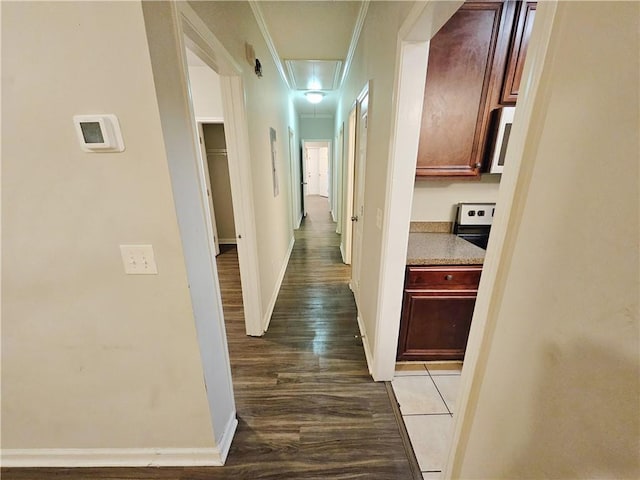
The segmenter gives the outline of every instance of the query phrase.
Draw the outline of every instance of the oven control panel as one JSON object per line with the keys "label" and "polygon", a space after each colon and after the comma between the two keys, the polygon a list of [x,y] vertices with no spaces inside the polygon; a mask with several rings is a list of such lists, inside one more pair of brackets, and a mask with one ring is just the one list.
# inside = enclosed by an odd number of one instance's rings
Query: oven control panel
{"label": "oven control panel", "polygon": [[456,221],[457,225],[491,225],[494,216],[495,208],[495,203],[460,203],[458,206],[458,211]]}

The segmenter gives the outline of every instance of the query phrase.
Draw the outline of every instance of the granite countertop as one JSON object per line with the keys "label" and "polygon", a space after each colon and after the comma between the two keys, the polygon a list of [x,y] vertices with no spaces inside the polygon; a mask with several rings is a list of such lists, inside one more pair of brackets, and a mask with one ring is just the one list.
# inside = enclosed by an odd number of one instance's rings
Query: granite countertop
{"label": "granite countertop", "polygon": [[472,265],[483,264],[485,253],[486,251],[460,238],[453,234],[445,233],[410,233],[409,237],[407,255],[407,265]]}

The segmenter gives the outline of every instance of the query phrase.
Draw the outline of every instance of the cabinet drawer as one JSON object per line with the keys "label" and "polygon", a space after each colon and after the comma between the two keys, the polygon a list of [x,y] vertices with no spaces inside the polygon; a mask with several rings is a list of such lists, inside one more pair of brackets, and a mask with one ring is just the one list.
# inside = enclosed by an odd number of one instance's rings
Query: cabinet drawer
{"label": "cabinet drawer", "polygon": [[406,284],[406,289],[448,289],[477,290],[479,283],[482,270],[482,265],[476,266],[462,266],[458,267],[452,266],[437,266],[421,267],[413,266],[407,267]]}
{"label": "cabinet drawer", "polygon": [[431,294],[409,293],[405,294],[403,320],[399,342],[397,360],[462,360],[464,356],[476,299],[475,292],[454,292],[448,294],[432,293]]}

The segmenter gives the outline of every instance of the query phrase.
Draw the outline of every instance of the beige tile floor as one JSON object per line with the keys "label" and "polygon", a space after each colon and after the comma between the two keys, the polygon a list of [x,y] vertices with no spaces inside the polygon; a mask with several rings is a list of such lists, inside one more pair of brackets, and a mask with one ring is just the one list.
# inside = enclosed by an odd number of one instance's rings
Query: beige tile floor
{"label": "beige tile floor", "polygon": [[453,428],[453,417],[456,406],[456,400],[459,387],[462,364],[458,362],[430,363],[411,362],[397,364],[392,386],[400,407],[400,410],[424,479],[429,480],[440,479],[447,459],[449,444]]}

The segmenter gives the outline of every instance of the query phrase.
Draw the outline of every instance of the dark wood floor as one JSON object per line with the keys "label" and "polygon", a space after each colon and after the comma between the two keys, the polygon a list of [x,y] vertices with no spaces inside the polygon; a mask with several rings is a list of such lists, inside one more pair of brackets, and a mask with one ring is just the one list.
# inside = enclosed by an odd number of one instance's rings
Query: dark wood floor
{"label": "dark wood floor", "polygon": [[267,333],[259,339],[245,336],[236,248],[224,249],[218,261],[239,424],[225,467],[170,468],[35,469],[2,469],[2,479],[34,480],[47,478],[70,479],[163,479],[167,480],[232,479],[242,480],[265,479],[376,479],[402,480],[414,478],[385,385],[373,382],[368,372],[357,325],[355,304],[348,286],[349,268],[341,263],[338,236],[330,219],[327,200],[321,197],[308,197],[308,212],[301,229],[296,232],[296,242]]}

